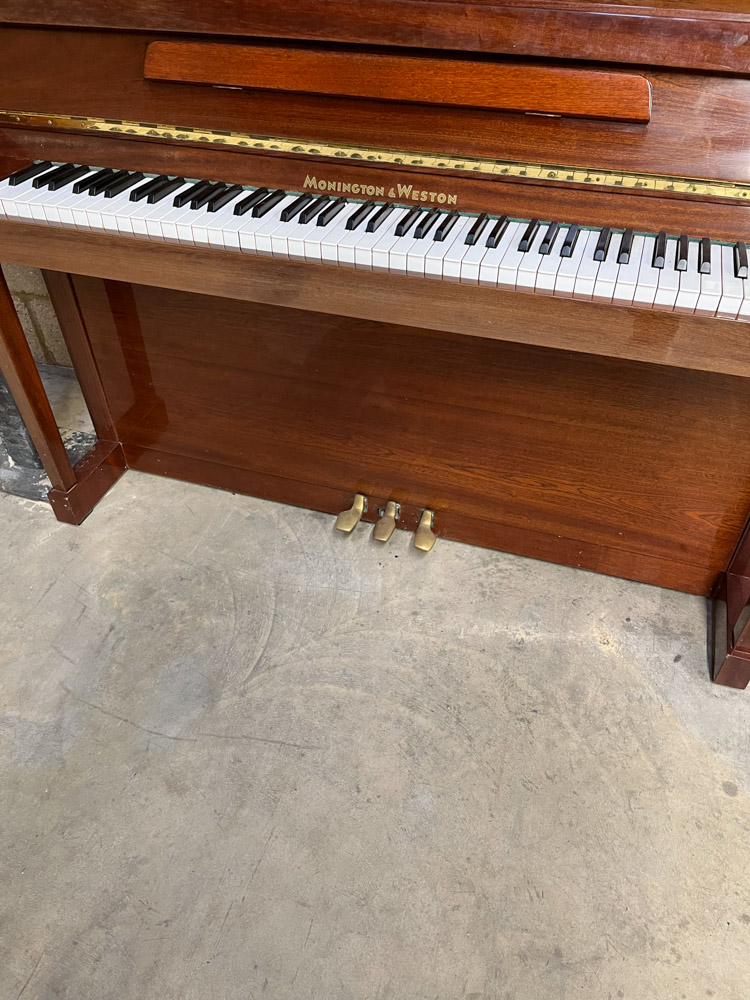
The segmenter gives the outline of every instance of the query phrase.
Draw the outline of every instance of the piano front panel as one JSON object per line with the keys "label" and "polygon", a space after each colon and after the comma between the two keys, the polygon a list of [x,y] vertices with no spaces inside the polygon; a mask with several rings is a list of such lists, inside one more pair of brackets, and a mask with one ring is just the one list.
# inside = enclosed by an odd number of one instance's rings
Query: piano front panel
{"label": "piano front panel", "polygon": [[[609,122],[570,117],[557,118],[506,112],[256,90],[245,90],[147,80],[144,76],[147,46],[162,37],[145,33],[111,33],[57,29],[42,30],[7,26],[0,29],[0,54],[4,63],[0,89],[0,109],[90,116],[244,131],[336,142],[535,161],[569,163],[606,169],[642,170],[691,176],[750,180],[750,134],[744,126],[744,110],[750,100],[750,80],[746,77],[650,68],[638,69],[652,84],[653,108],[649,124]],[[606,65],[607,72],[633,75],[633,65]],[[600,72],[603,64],[562,63],[562,69],[580,66]]]}
{"label": "piano front panel", "polygon": [[[349,505],[354,491],[403,503],[412,521],[422,506],[436,509],[436,531],[444,536],[696,593],[707,593],[730,556],[750,506],[750,486],[743,466],[730,458],[750,448],[750,384],[747,380],[285,308],[78,277],[74,283],[86,330],[130,467],[335,512]],[[82,335],[74,324],[65,331],[73,339]]]}

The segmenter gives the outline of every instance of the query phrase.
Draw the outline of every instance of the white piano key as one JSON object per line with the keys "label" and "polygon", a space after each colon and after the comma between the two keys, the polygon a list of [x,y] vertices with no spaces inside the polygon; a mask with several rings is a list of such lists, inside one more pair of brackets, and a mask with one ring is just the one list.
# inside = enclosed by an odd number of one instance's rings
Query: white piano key
{"label": "white piano key", "polygon": [[679,290],[679,280],[680,272],[675,271],[675,265],[677,249],[677,241],[674,237],[667,240],[664,268],[660,270],[657,289],[654,299],[654,309],[672,310]]}
{"label": "white piano key", "polygon": [[516,280],[516,289],[530,291],[534,289],[538,268],[546,257],[538,251],[544,239],[548,225],[543,223],[536,234],[528,251],[523,255],[519,265]]}
{"label": "white piano key", "polygon": [[479,285],[494,286],[498,284],[498,269],[506,252],[520,240],[523,230],[528,222],[509,222],[496,247],[488,249],[480,265],[479,278]]}
{"label": "white piano key", "polygon": [[644,245],[644,237],[640,235],[634,235],[628,263],[620,264],[612,299],[613,303],[624,305],[632,304],[638,280]]}
{"label": "white piano key", "polygon": [[721,254],[722,282],[722,296],[716,311],[717,318],[736,319],[744,296],[744,280],[736,277],[734,266],[734,257],[733,246],[720,246]]}
{"label": "white piano key", "polygon": [[409,209],[403,208],[394,208],[378,229],[373,232],[367,232],[365,223],[365,230],[361,235],[354,247],[354,265],[356,269],[372,270],[372,255],[374,249],[387,231],[395,229],[395,225],[404,217]]}
{"label": "white piano key", "polygon": [[743,298],[740,304],[737,316],[737,320],[746,322],[750,322],[750,279],[737,279],[742,282],[743,288]]}
{"label": "white piano key", "polygon": [[178,242],[177,230],[174,222],[189,210],[188,206],[174,207],[174,199],[194,186],[194,182],[186,182],[182,187],[177,189],[171,194],[154,205],[144,206],[143,213],[133,211],[130,216],[134,235],[141,235],[153,240],[164,240],[170,242]]}
{"label": "white piano key", "polygon": [[382,228],[383,231],[379,240],[372,248],[372,269],[382,273],[387,273],[389,269],[389,257],[391,248],[396,244],[398,240],[403,238],[396,235],[395,230],[397,225],[408,213],[411,209],[406,209],[395,219],[389,217]]}
{"label": "white piano key", "polygon": [[699,245],[697,241],[690,241],[688,247],[688,264],[687,269],[679,273],[679,288],[674,308],[675,312],[692,314],[695,310],[700,292],[701,282],[701,277],[698,269]]}
{"label": "white piano key", "polygon": [[[535,290],[538,294],[552,295],[555,288],[557,273],[563,261],[567,259],[559,256],[569,228],[568,226],[561,226],[553,242],[549,254],[543,255],[536,273]],[[579,235],[579,241],[583,238]]]}
{"label": "white piano key", "polygon": [[414,245],[407,258],[407,274],[417,276],[424,277],[427,256],[434,244],[434,230],[438,227],[436,222],[429,232],[423,237],[416,240]]}
{"label": "white piano key", "polygon": [[700,291],[695,310],[695,315],[708,316],[715,316],[722,297],[722,284],[721,245],[717,243],[711,243],[711,273],[700,275]]}
{"label": "white piano key", "polygon": [[281,220],[281,212],[297,200],[298,195],[288,195],[273,208],[264,219],[264,223],[255,232],[255,249],[258,254],[264,256],[273,256],[272,237],[277,231],[286,227],[288,231],[293,226]]}
{"label": "white piano key", "polygon": [[594,285],[592,296],[593,301],[611,302],[620,267],[617,261],[622,236],[621,232],[612,235],[605,259],[601,261]]}
{"label": "white piano key", "polygon": [[[497,285],[502,287],[515,288],[518,276],[519,268],[527,254],[517,248],[528,224],[525,220],[522,227],[516,234],[517,238],[513,240],[503,257],[498,267]],[[535,238],[539,237],[538,231]],[[539,227],[541,232],[543,227]]]}
{"label": "white piano key", "polygon": [[466,236],[476,221],[476,217],[461,217],[456,224],[456,229],[463,221],[467,223],[463,229],[462,240],[455,239],[442,259],[442,280],[459,281],[461,276],[461,266],[463,259],[472,248],[465,243]]}
{"label": "white piano key", "polygon": [[460,279],[461,283],[478,284],[481,265],[482,261],[487,253],[486,241],[494,221],[491,221],[490,224],[485,226],[477,242],[473,245],[467,247],[467,251],[461,260]]}
{"label": "white piano key", "polygon": [[474,222],[473,217],[459,217],[443,241],[436,240],[428,234],[427,239],[432,238],[432,245],[425,257],[425,276],[433,278],[442,279],[445,258],[455,245],[464,246],[466,235]]}
{"label": "white piano key", "polygon": [[[331,253],[332,247],[335,261],[335,244],[339,236],[345,232],[345,226],[347,215],[346,209],[342,209],[326,226],[318,226],[317,221],[318,215],[311,224],[311,232],[305,237],[304,248],[306,260],[323,261],[323,246],[325,243],[327,255]],[[387,258],[386,260],[385,270],[387,270]],[[330,255],[327,259],[331,260]]]}
{"label": "white piano key", "polygon": [[645,307],[653,305],[661,269],[653,267],[653,258],[655,247],[655,237],[649,236],[643,239],[643,248],[638,276],[633,298],[633,304]]}
{"label": "white piano key", "polygon": [[357,208],[356,203],[347,203],[344,207],[324,229],[324,235],[320,242],[321,261],[329,263],[338,264],[338,244],[348,231],[346,227],[347,221]]}
{"label": "white piano key", "polygon": [[568,298],[573,297],[576,278],[585,254],[593,255],[594,250],[598,237],[598,233],[582,230],[579,235],[570,257],[562,259],[555,275],[554,296]]}
{"label": "white piano key", "polygon": [[19,218],[19,207],[27,202],[30,197],[35,197],[38,191],[33,186],[33,178],[13,187],[8,185],[0,191],[0,198],[3,214],[10,219]]}
{"label": "white piano key", "polygon": [[591,300],[601,263],[594,258],[594,254],[600,235],[600,230],[594,230],[590,232],[586,248],[576,275],[572,297],[578,299]]}
{"label": "white piano key", "polygon": [[234,207],[237,199],[235,198],[216,212],[199,212],[192,225],[193,240],[196,246],[210,247],[215,246],[224,248],[223,231],[234,219]]}
{"label": "white piano key", "polygon": [[337,247],[337,260],[340,266],[355,268],[355,248],[366,232],[366,221],[362,221],[356,229],[351,230],[347,230],[340,240]]}

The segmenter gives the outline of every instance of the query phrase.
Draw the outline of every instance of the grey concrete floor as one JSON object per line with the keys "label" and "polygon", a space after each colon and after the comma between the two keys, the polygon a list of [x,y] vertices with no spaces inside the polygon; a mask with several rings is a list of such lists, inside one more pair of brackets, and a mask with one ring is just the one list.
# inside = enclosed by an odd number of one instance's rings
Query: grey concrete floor
{"label": "grey concrete floor", "polygon": [[362,527],[351,539],[338,535],[327,516],[129,472],[80,529],[59,525],[44,505],[0,495],[0,997],[12,1000],[322,1000],[706,998],[746,1000],[750,992],[750,697],[708,684],[704,603],[696,598],[448,542],[421,557],[402,532],[383,548]]}

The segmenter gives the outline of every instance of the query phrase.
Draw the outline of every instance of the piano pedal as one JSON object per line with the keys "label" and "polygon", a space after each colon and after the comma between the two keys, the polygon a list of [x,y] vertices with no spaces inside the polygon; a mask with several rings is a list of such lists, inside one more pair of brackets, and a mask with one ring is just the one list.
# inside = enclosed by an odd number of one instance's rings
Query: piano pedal
{"label": "piano pedal", "polygon": [[429,552],[434,546],[437,539],[432,529],[434,517],[434,512],[426,509],[422,513],[421,518],[414,537],[414,547],[419,550],[425,552]]}
{"label": "piano pedal", "polygon": [[367,510],[367,500],[365,496],[359,493],[355,495],[353,504],[351,508],[340,513],[337,517],[335,526],[339,530],[346,533],[351,533],[360,521],[363,515]]}
{"label": "piano pedal", "polygon": [[394,501],[388,501],[384,511],[379,509],[380,518],[375,524],[373,530],[373,539],[382,542],[386,542],[390,539],[396,528],[396,522],[400,517],[400,505]]}

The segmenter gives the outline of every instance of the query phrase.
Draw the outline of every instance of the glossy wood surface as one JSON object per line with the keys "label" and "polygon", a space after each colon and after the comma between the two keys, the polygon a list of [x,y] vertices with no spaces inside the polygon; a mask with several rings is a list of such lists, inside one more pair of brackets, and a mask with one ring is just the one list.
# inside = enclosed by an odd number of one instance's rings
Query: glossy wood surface
{"label": "glossy wood surface", "polygon": [[131,30],[255,36],[502,53],[545,58],[589,59],[735,72],[750,71],[747,3],[739,0],[684,0],[682,17],[669,4],[668,8],[564,2],[465,0],[379,0],[374,4],[355,0],[229,0],[136,0],[118,5],[105,0],[0,0],[0,19],[10,23],[111,28]]}
{"label": "glossy wood surface", "polygon": [[[532,115],[472,109],[390,103],[346,98],[223,89],[187,84],[180,86],[142,79],[146,47],[156,36],[145,34],[33,30],[9,27],[0,28],[0,56],[4,68],[0,80],[0,108],[235,130],[316,140],[566,164],[606,169],[636,170],[750,181],[750,134],[744,124],[750,97],[750,78],[649,70],[646,74],[653,87],[653,115],[648,125]],[[614,63],[607,70],[619,72]]]}
{"label": "glossy wood surface", "polygon": [[505,63],[427,56],[423,54],[405,55],[344,49],[156,41],[148,44],[143,75],[148,79],[175,82],[194,83],[416,103],[512,111],[550,113],[557,115],[647,123],[651,113],[651,90],[647,79],[641,75],[522,62]]}
{"label": "glossy wood surface", "polygon": [[[123,295],[120,284],[79,277],[74,286],[129,465],[329,509],[357,491],[435,510],[437,533],[706,594],[730,555],[750,506],[750,478],[740,464],[726,463],[715,441],[731,437],[740,451],[750,444],[750,381],[586,356],[289,309],[138,287]],[[168,422],[156,436],[147,418],[155,398],[162,401]]]}
{"label": "glossy wood surface", "polygon": [[200,288],[207,294],[329,314],[333,309],[341,316],[428,328],[474,338],[511,341],[684,368],[750,377],[749,324],[547,297],[457,283],[391,275],[214,250],[210,250],[5,221],[0,223],[0,244],[6,261],[83,274],[188,291]]}

